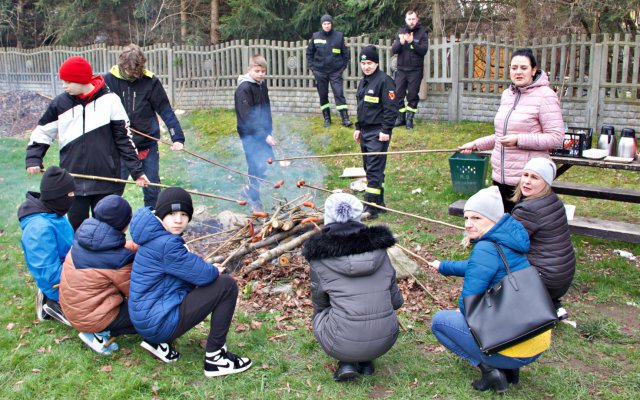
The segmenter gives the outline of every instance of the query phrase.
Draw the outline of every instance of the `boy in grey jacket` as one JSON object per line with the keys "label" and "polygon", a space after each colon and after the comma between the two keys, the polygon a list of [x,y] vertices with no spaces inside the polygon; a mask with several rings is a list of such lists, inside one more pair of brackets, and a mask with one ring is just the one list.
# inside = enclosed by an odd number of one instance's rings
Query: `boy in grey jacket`
{"label": "boy in grey jacket", "polygon": [[305,245],[303,254],[311,266],[311,287],[314,312],[313,318],[314,334],[325,352],[339,361],[333,380],[340,381],[355,379],[358,374],[371,375],[374,371],[373,360],[387,352],[394,344],[398,335],[398,323],[395,312],[404,302],[396,282],[396,275],[385,249],[394,245],[395,241],[389,229],[383,226],[367,226],[359,222],[363,209],[362,203],[354,196],[344,193],[337,193],[328,197],[325,203],[324,225],[322,232],[312,237]]}

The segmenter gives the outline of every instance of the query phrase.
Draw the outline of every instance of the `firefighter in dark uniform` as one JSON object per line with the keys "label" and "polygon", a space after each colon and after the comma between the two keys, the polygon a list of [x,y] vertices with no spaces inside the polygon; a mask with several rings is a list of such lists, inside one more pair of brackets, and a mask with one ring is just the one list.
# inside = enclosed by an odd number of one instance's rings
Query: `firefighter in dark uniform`
{"label": "firefighter in dark uniform", "polygon": [[[394,126],[406,125],[406,129],[413,129],[413,119],[416,112],[419,100],[419,90],[421,82],[423,78],[424,58],[428,50],[428,34],[420,25],[418,16],[415,11],[410,11],[406,13],[405,22],[407,24],[400,29],[397,36],[392,45],[392,53],[397,55],[397,68],[395,76],[395,81],[397,90],[399,109],[400,113]],[[405,96],[406,95],[407,103],[405,107]]]}
{"label": "firefighter in dark uniform", "polygon": [[343,88],[343,72],[349,63],[350,53],[345,43],[343,33],[333,30],[333,21],[331,15],[325,15],[321,17],[322,30],[314,33],[308,45],[306,53],[308,66],[314,75],[320,100],[320,106],[324,119],[323,127],[328,127],[331,122],[330,106],[328,96],[328,88],[330,83],[336,104],[336,108],[339,112],[344,126],[348,127],[353,124],[349,119],[347,106]]}
{"label": "firefighter in dark uniform", "polygon": [[[393,127],[398,113],[398,109],[395,91],[395,84],[392,78],[378,68],[379,59],[377,47],[370,45],[363,48],[360,57],[360,65],[364,75],[357,89],[357,119],[354,139],[359,142],[363,153],[372,152],[387,152],[389,145]],[[363,156],[363,162],[367,180],[364,201],[384,206],[384,172],[386,164],[386,155],[379,155],[375,156]],[[374,217],[379,213],[385,211],[367,204],[364,209]]]}

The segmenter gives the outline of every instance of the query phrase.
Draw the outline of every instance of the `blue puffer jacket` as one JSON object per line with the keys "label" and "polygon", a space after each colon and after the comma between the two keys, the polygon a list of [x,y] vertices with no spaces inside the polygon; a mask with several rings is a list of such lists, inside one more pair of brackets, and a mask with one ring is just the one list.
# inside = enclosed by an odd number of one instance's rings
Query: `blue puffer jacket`
{"label": "blue puffer jacket", "polygon": [[441,262],[439,270],[443,275],[452,275],[464,277],[462,292],[459,299],[459,309],[464,315],[463,298],[467,296],[482,293],[500,281],[506,274],[506,270],[498,252],[492,242],[499,244],[503,251],[512,272],[531,266],[525,257],[530,245],[528,233],[522,225],[509,214],[505,214],[491,229],[480,238],[471,242],[475,244],[469,259],[461,261],[452,261],[446,260]]}
{"label": "blue puffer jacket", "polygon": [[51,287],[60,283],[60,277],[64,260],[73,242],[74,232],[66,216],[61,217],[47,209],[39,199],[40,193],[28,192],[25,201],[18,210],[18,216],[22,233],[21,242],[27,267],[34,278],[37,285],[47,298],[57,301],[59,300],[59,289]]}
{"label": "blue puffer jacket", "polygon": [[189,251],[182,237],[168,232],[149,208],[140,208],[133,217],[130,226],[132,240],[140,246],[134,260],[131,276],[129,306],[131,320],[139,334],[149,341],[155,343],[167,342],[174,332],[179,320],[179,306],[187,294],[197,286],[206,286],[217,278],[219,270]]}

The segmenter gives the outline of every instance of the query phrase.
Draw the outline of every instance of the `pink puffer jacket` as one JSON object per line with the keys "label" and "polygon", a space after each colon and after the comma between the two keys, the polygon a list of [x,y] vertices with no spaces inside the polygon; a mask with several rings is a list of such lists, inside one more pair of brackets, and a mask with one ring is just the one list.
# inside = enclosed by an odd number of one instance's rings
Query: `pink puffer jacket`
{"label": "pink puffer jacket", "polygon": [[[494,120],[495,134],[474,140],[479,151],[493,149],[491,161],[493,170],[492,179],[496,182],[515,186],[518,182],[525,164],[532,158],[537,157],[549,158],[549,150],[562,147],[564,136],[564,124],[557,94],[550,88],[547,74],[540,71],[529,86],[519,88],[512,85],[503,92],[499,109]],[[495,141],[495,137],[505,136],[505,134],[518,134],[517,147],[504,147],[499,143]]]}

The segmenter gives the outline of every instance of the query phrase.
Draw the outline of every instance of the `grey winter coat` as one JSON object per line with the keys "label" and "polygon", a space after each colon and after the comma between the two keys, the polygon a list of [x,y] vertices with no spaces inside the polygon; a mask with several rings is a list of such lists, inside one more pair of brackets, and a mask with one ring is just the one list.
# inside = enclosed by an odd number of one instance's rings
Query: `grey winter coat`
{"label": "grey winter coat", "polygon": [[512,211],[512,216],[522,224],[530,235],[530,249],[527,256],[530,264],[536,267],[540,273],[543,281],[550,292],[560,288],[569,286],[574,276],[576,261],[574,250],[570,238],[569,228],[563,203],[555,193],[551,192],[548,196],[522,201],[516,204]]}
{"label": "grey winter coat", "polygon": [[385,249],[394,245],[395,241],[389,229],[382,226],[369,227],[354,221],[344,223],[334,223],[325,226],[322,232],[314,236],[306,243],[303,254],[311,264],[311,287],[314,312],[313,324],[315,336],[324,350],[331,356],[341,361],[352,362],[370,361],[386,353],[395,343],[398,333],[398,322],[394,311],[403,304],[403,298],[396,282],[396,275]]}

